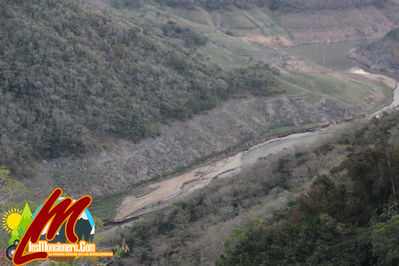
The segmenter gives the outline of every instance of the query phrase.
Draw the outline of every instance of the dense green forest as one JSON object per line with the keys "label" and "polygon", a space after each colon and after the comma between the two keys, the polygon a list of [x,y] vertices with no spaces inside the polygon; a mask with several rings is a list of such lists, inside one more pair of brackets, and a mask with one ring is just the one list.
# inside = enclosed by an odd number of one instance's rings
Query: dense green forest
{"label": "dense green forest", "polygon": [[[397,190],[399,186],[399,129],[399,113],[385,115],[381,120],[375,119],[366,124],[361,124],[345,132],[335,139],[322,142],[313,148],[300,149],[294,152],[288,152],[261,160],[254,166],[233,178],[216,180],[207,187],[166,209],[136,222],[133,226],[120,232],[120,238],[125,239],[130,248],[130,252],[121,252],[121,264],[163,265],[197,265],[208,264],[218,257],[216,265],[287,265],[291,264],[310,265],[396,265],[399,261],[399,206]],[[310,187],[306,193],[289,203],[287,208],[272,212],[280,203],[288,191],[294,191],[309,181]],[[225,234],[233,231],[231,237]]]}
{"label": "dense green forest", "polygon": [[0,165],[7,165],[14,173],[28,175],[32,172],[27,163],[32,158],[54,157],[71,154],[81,154],[94,149],[103,136],[116,136],[136,141],[143,138],[160,134],[159,124],[170,119],[184,119],[215,106],[232,95],[245,92],[267,95],[280,91],[275,76],[279,73],[264,65],[257,65],[245,70],[225,71],[193,52],[199,47],[206,44],[206,38],[186,28],[179,27],[172,21],[165,22],[161,29],[150,30],[137,25],[133,18],[117,17],[92,7],[88,8],[79,1],[44,0],[34,1],[5,0],[0,3],[0,97]]}

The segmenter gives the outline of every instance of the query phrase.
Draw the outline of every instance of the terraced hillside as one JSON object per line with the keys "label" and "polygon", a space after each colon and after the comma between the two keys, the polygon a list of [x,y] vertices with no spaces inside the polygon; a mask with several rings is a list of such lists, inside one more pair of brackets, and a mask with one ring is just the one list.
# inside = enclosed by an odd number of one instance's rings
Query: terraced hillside
{"label": "terraced hillside", "polygon": [[215,27],[228,34],[249,41],[272,47],[284,45],[293,45],[307,43],[314,43],[337,42],[348,40],[371,39],[379,38],[395,27],[399,22],[397,14],[399,7],[398,3],[391,0],[381,1],[367,0],[345,1],[330,1],[298,0],[294,1],[284,0],[272,0],[268,1],[218,1],[219,4],[215,4],[211,1],[160,1],[172,7],[175,13],[187,19]]}

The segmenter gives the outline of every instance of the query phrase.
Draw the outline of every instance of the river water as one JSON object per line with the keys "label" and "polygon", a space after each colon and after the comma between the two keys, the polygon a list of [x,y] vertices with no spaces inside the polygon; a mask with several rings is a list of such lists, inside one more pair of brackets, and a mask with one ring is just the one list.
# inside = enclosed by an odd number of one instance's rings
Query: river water
{"label": "river water", "polygon": [[[345,128],[346,124],[333,124],[328,127],[309,132],[292,134],[287,136],[270,140],[260,144],[256,145],[245,152],[242,152],[229,158],[224,158],[220,166],[216,166],[222,161],[211,163],[216,167],[210,167],[210,169],[203,178],[193,178],[193,182],[190,181],[188,185],[177,183],[176,190],[171,194],[179,196],[169,197],[165,195],[165,207],[167,201],[174,198],[186,196],[194,191],[207,185],[215,178],[229,177],[240,172],[245,168],[262,158],[285,149],[291,149],[297,146],[307,145],[323,138],[327,138],[336,135],[337,130]],[[330,45],[309,45],[291,48],[287,49],[287,52],[296,54],[314,62],[338,71],[348,70],[354,67],[359,67],[359,65],[348,58],[344,55],[360,43],[354,42],[345,43]],[[389,105],[370,115],[368,119],[377,116],[381,113],[391,111],[399,106],[399,85],[396,86],[393,102]],[[136,215],[132,214],[123,226],[130,224],[142,214],[154,211],[154,208],[150,208],[151,202],[139,207],[149,210]],[[117,227],[110,225],[105,232],[112,234]],[[181,178],[181,176],[177,176],[170,180]],[[157,192],[156,190],[147,196],[151,198],[151,194]],[[128,202],[121,205],[132,204]],[[194,168],[191,172],[196,173]],[[125,222],[121,221],[122,225]]]}
{"label": "river water", "polygon": [[[257,145],[253,147],[241,157],[241,165],[231,171],[221,175],[218,177],[228,177],[241,172],[243,168],[247,167],[262,158],[285,149],[291,149],[300,146],[311,144],[322,138],[328,138],[334,136],[337,132],[352,122],[348,122],[344,124],[335,124],[310,132],[292,134],[284,137],[273,139]],[[399,108],[399,85],[398,83],[394,93],[394,98],[391,104],[382,108],[374,113],[369,115],[366,119],[371,119],[379,115],[384,112],[390,112]]]}
{"label": "river water", "polygon": [[364,41],[349,41],[345,42],[329,44],[311,44],[298,46],[282,49],[290,55],[304,58],[317,64],[332,70],[333,71],[346,71],[352,68],[360,67],[360,64],[350,59],[347,55],[350,51],[361,44],[364,44]]}

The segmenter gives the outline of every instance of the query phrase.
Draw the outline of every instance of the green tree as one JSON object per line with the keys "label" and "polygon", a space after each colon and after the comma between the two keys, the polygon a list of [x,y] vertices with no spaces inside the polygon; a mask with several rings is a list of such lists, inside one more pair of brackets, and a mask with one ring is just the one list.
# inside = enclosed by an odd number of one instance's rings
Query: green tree
{"label": "green tree", "polygon": [[372,228],[371,237],[373,255],[378,258],[378,265],[399,265],[399,215],[396,215],[389,220],[385,223],[378,223]]}
{"label": "green tree", "polygon": [[19,240],[20,238],[19,234],[17,229],[13,229],[12,234],[11,232],[11,237],[8,243],[9,247],[11,245],[13,245],[14,241]]}
{"label": "green tree", "polygon": [[28,203],[26,203],[22,213],[22,218],[20,223],[18,227],[18,232],[20,236],[22,236],[28,227],[31,222],[32,218],[32,214],[30,209]]}

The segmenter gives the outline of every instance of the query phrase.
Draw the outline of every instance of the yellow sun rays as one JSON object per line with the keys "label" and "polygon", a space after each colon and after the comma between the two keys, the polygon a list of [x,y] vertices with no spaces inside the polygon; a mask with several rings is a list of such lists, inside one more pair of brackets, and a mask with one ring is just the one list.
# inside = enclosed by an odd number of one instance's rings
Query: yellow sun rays
{"label": "yellow sun rays", "polygon": [[14,208],[10,210],[5,213],[2,219],[2,224],[3,228],[7,233],[11,234],[13,230],[17,228],[22,218],[22,211]]}

